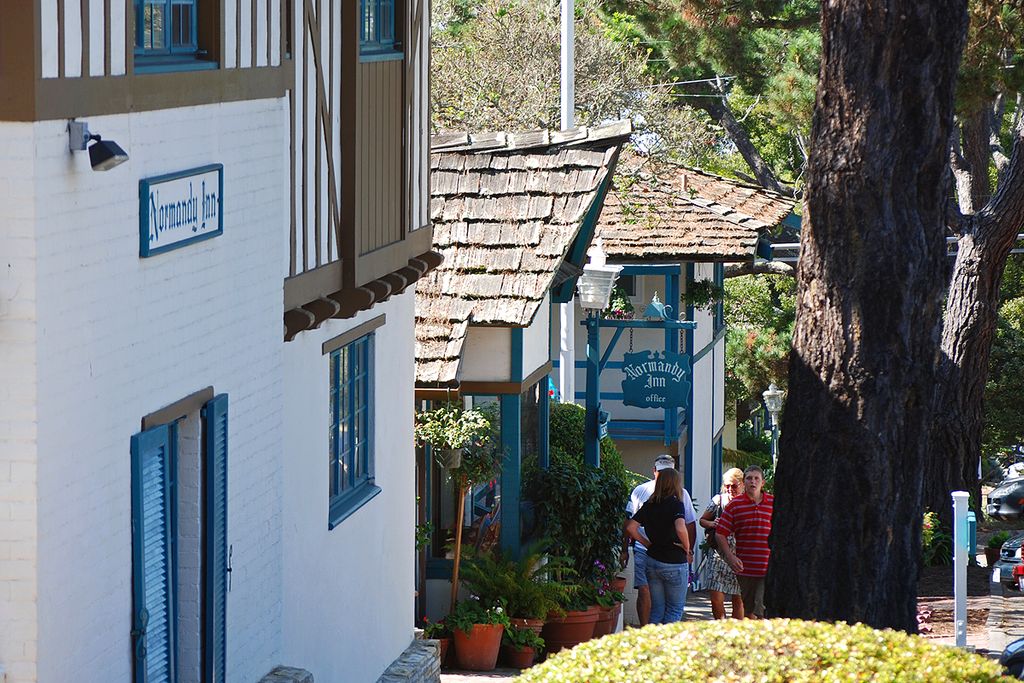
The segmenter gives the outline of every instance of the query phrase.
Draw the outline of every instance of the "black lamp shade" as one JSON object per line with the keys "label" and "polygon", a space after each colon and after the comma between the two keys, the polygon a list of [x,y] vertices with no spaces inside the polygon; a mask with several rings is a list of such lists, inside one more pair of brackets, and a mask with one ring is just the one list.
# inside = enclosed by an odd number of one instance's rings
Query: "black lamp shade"
{"label": "black lamp shade", "polygon": [[89,153],[92,169],[96,171],[106,171],[128,160],[128,155],[117,143],[110,140],[98,140],[89,147]]}

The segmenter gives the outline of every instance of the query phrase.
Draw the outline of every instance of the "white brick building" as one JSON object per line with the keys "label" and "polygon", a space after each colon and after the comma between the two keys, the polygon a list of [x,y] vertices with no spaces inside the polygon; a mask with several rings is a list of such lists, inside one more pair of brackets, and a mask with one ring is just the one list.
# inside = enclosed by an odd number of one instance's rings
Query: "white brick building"
{"label": "white brick building", "polygon": [[[306,668],[318,682],[375,680],[413,640],[413,282],[437,265],[426,217],[425,7],[380,0],[324,2],[321,15],[306,15],[304,3],[285,0],[138,0],[134,3],[33,1],[0,4],[0,203],[0,667],[9,683],[84,681],[257,681],[279,664]],[[106,172],[93,171],[88,151],[71,151],[73,122],[124,149],[129,159]],[[207,178],[202,219],[191,220],[188,201]]]}

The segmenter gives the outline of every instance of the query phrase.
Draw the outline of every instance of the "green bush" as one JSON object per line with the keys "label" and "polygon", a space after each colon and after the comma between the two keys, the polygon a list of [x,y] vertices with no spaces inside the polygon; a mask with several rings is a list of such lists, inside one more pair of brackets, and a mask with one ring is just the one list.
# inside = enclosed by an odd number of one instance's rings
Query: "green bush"
{"label": "green bush", "polygon": [[559,565],[555,560],[544,564],[540,545],[526,548],[522,557],[518,560],[504,557],[498,550],[493,553],[468,553],[461,578],[464,587],[486,604],[495,604],[504,599],[509,616],[515,618],[545,618],[549,612],[558,610],[563,592],[562,587],[547,580],[548,573]]}
{"label": "green bush", "polygon": [[523,683],[645,683],[649,681],[697,681],[827,683],[854,681],[875,681],[887,683],[959,683],[1010,682],[996,662],[950,647],[931,643],[921,637],[888,630],[880,631],[864,626],[779,619],[734,621],[686,622],[642,628],[596,639],[550,657],[546,662],[524,672],[516,681]]}
{"label": "green bush", "polygon": [[941,526],[937,513],[928,511],[924,514],[922,524],[922,560],[925,566],[946,566],[952,564],[953,546],[954,539],[951,532]]}

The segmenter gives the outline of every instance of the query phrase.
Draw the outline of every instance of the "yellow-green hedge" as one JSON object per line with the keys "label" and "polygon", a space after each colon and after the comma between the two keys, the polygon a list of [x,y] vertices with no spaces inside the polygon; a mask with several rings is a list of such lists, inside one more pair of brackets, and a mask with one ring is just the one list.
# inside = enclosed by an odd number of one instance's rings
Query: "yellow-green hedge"
{"label": "yellow-green hedge", "polygon": [[778,619],[764,620],[686,622],[631,630],[591,641],[555,655],[516,679],[520,683],[673,683],[685,681],[719,681],[733,683],[828,683],[874,681],[881,683],[937,683],[1013,681],[1001,676],[1001,667],[989,659],[900,632],[876,630],[865,626]]}

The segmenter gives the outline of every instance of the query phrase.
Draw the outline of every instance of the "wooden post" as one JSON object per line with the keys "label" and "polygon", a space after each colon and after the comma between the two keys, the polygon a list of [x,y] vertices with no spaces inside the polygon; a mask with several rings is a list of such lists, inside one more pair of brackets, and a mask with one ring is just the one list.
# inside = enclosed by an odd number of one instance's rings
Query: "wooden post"
{"label": "wooden post", "polygon": [[461,555],[461,547],[464,516],[464,506],[467,489],[467,483],[465,478],[461,477],[459,481],[459,487],[458,502],[456,514],[455,552],[453,562],[450,610],[454,610],[457,599],[459,576],[459,570]]}

